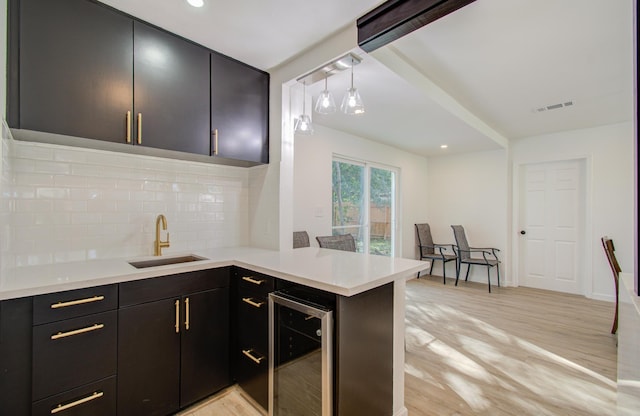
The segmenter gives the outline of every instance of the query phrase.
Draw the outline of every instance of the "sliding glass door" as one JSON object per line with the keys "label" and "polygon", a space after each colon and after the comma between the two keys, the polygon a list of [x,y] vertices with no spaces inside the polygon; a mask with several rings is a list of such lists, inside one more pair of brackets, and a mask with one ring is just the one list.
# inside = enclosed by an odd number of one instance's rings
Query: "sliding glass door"
{"label": "sliding glass door", "polygon": [[362,162],[338,158],[334,158],[332,173],[333,178],[332,215],[333,235],[352,234],[356,241],[357,252],[393,256],[395,251],[396,205],[396,191],[397,173],[395,169]]}

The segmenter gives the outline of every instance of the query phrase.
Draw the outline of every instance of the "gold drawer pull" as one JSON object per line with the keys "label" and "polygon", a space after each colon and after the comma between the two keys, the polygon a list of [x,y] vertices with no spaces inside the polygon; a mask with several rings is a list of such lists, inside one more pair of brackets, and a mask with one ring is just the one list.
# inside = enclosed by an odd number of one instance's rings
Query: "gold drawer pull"
{"label": "gold drawer pull", "polygon": [[89,303],[104,300],[105,296],[93,296],[93,297],[82,299],[65,302],[60,302],[53,304],[50,305],[51,309],[56,309],[71,306]]}
{"label": "gold drawer pull", "polygon": [[142,114],[140,113],[138,113],[137,118],[137,144],[141,145],[142,143]]}
{"label": "gold drawer pull", "polygon": [[94,325],[87,327],[74,330],[66,332],[60,332],[51,336],[51,340],[55,340],[67,337],[85,333],[97,330],[104,328],[104,324],[94,324]]}
{"label": "gold drawer pull", "polygon": [[180,329],[180,317],[179,319],[180,313],[180,302],[181,301],[177,300],[175,302],[175,332],[178,333],[179,333]]}
{"label": "gold drawer pull", "polygon": [[255,279],[251,276],[246,276],[242,277],[242,279],[248,282],[258,285],[260,285],[266,281],[265,279]]}
{"label": "gold drawer pull", "polygon": [[189,305],[189,300],[188,296],[185,300],[185,329],[188,330],[189,330],[190,321],[189,314],[190,316]]}
{"label": "gold drawer pull", "polygon": [[214,134],[213,132],[214,140],[214,147],[213,154],[214,156],[218,154],[218,129],[214,129]]}
{"label": "gold drawer pull", "polygon": [[131,111],[127,111],[126,116],[126,143],[131,143]]}
{"label": "gold drawer pull", "polygon": [[95,392],[91,395],[75,401],[64,405],[60,404],[56,407],[51,410],[51,414],[55,414],[74,407],[87,402],[100,398],[105,394],[101,392]]}
{"label": "gold drawer pull", "polygon": [[265,357],[256,357],[252,354],[254,350],[250,349],[248,350],[242,350],[242,353],[253,361],[258,364],[260,364],[262,360],[264,360]]}
{"label": "gold drawer pull", "polygon": [[264,302],[256,302],[251,299],[253,298],[242,298],[242,301],[254,307],[259,308],[263,305],[266,303]]}

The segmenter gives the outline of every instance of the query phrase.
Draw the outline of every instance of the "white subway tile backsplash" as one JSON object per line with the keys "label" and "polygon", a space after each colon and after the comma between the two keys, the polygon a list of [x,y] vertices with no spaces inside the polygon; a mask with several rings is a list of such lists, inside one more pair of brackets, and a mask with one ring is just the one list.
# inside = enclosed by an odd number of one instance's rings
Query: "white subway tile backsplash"
{"label": "white subway tile backsplash", "polygon": [[0,223],[1,231],[2,266],[20,266],[116,257],[134,257],[152,254],[156,216],[161,213],[167,217],[172,246],[165,253],[249,244],[249,173],[247,169],[143,156],[3,139],[2,146]]}

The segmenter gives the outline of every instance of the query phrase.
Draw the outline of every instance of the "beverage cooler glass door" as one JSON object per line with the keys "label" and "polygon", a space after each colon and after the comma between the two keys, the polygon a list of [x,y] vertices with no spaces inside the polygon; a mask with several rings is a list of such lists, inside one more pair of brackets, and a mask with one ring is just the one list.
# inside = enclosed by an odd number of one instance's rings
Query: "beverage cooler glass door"
{"label": "beverage cooler glass door", "polygon": [[333,312],[318,305],[311,305],[300,299],[275,292],[269,294],[269,416],[333,416],[333,338]]}

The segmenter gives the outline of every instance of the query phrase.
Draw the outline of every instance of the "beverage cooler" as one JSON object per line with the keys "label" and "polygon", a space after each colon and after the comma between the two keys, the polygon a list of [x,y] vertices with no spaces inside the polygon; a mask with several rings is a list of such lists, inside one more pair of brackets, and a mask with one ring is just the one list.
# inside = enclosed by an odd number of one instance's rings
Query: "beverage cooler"
{"label": "beverage cooler", "polygon": [[333,416],[333,310],[335,306],[335,296],[325,296],[323,292],[300,286],[296,286],[271,293],[269,299],[269,416]]}

